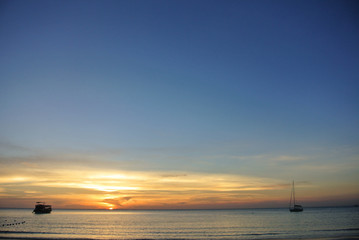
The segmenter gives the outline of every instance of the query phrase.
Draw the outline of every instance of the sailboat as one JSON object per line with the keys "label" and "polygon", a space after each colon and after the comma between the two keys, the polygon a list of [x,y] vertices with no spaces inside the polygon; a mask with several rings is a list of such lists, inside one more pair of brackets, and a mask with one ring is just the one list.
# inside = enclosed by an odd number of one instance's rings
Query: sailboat
{"label": "sailboat", "polygon": [[294,181],[293,181],[292,185],[291,198],[290,196],[289,211],[292,212],[301,212],[303,211],[303,207],[301,205],[297,204],[296,205],[295,196]]}

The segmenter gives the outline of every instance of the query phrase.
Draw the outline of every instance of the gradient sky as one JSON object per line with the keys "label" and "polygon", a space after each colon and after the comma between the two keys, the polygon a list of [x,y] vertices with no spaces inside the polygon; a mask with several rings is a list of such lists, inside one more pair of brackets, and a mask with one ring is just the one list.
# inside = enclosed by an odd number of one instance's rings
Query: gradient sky
{"label": "gradient sky", "polygon": [[291,180],[296,180],[297,198],[306,206],[359,204],[359,5],[357,1],[163,1],[159,0],[129,1],[55,1],[14,0],[0,2],[0,207],[32,207],[36,201],[45,201],[58,208],[218,208],[257,207],[286,207],[289,201]]}

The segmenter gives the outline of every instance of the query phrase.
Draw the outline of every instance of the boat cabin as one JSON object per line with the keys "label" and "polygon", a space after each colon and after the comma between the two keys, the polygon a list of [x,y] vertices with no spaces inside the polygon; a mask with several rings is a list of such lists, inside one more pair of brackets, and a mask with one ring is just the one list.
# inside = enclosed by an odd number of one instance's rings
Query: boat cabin
{"label": "boat cabin", "polygon": [[36,202],[35,209],[34,208],[33,213],[38,214],[47,213],[51,213],[52,209],[51,205],[46,205],[45,202]]}

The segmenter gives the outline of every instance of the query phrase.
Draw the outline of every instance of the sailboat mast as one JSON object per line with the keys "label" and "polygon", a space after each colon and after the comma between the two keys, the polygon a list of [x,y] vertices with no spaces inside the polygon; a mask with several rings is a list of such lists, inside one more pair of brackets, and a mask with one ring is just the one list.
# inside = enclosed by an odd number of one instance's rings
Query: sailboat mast
{"label": "sailboat mast", "polygon": [[291,192],[289,206],[290,209],[292,205],[293,195],[293,188],[292,186]]}
{"label": "sailboat mast", "polygon": [[293,182],[293,186],[292,184],[293,188],[292,186],[293,192],[293,202],[295,206],[295,194],[294,181]]}

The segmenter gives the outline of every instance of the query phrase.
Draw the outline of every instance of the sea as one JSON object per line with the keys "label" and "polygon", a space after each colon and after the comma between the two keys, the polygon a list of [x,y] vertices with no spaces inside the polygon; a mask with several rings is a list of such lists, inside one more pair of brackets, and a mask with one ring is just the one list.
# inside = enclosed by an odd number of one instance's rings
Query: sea
{"label": "sea", "polygon": [[53,210],[51,214],[33,214],[31,209],[0,209],[0,238],[5,239],[127,239],[262,239],[290,239],[339,238],[354,239],[359,237],[359,207],[341,207],[339,208],[306,208],[303,212],[292,213],[285,209],[249,209],[227,210],[94,210]]}

